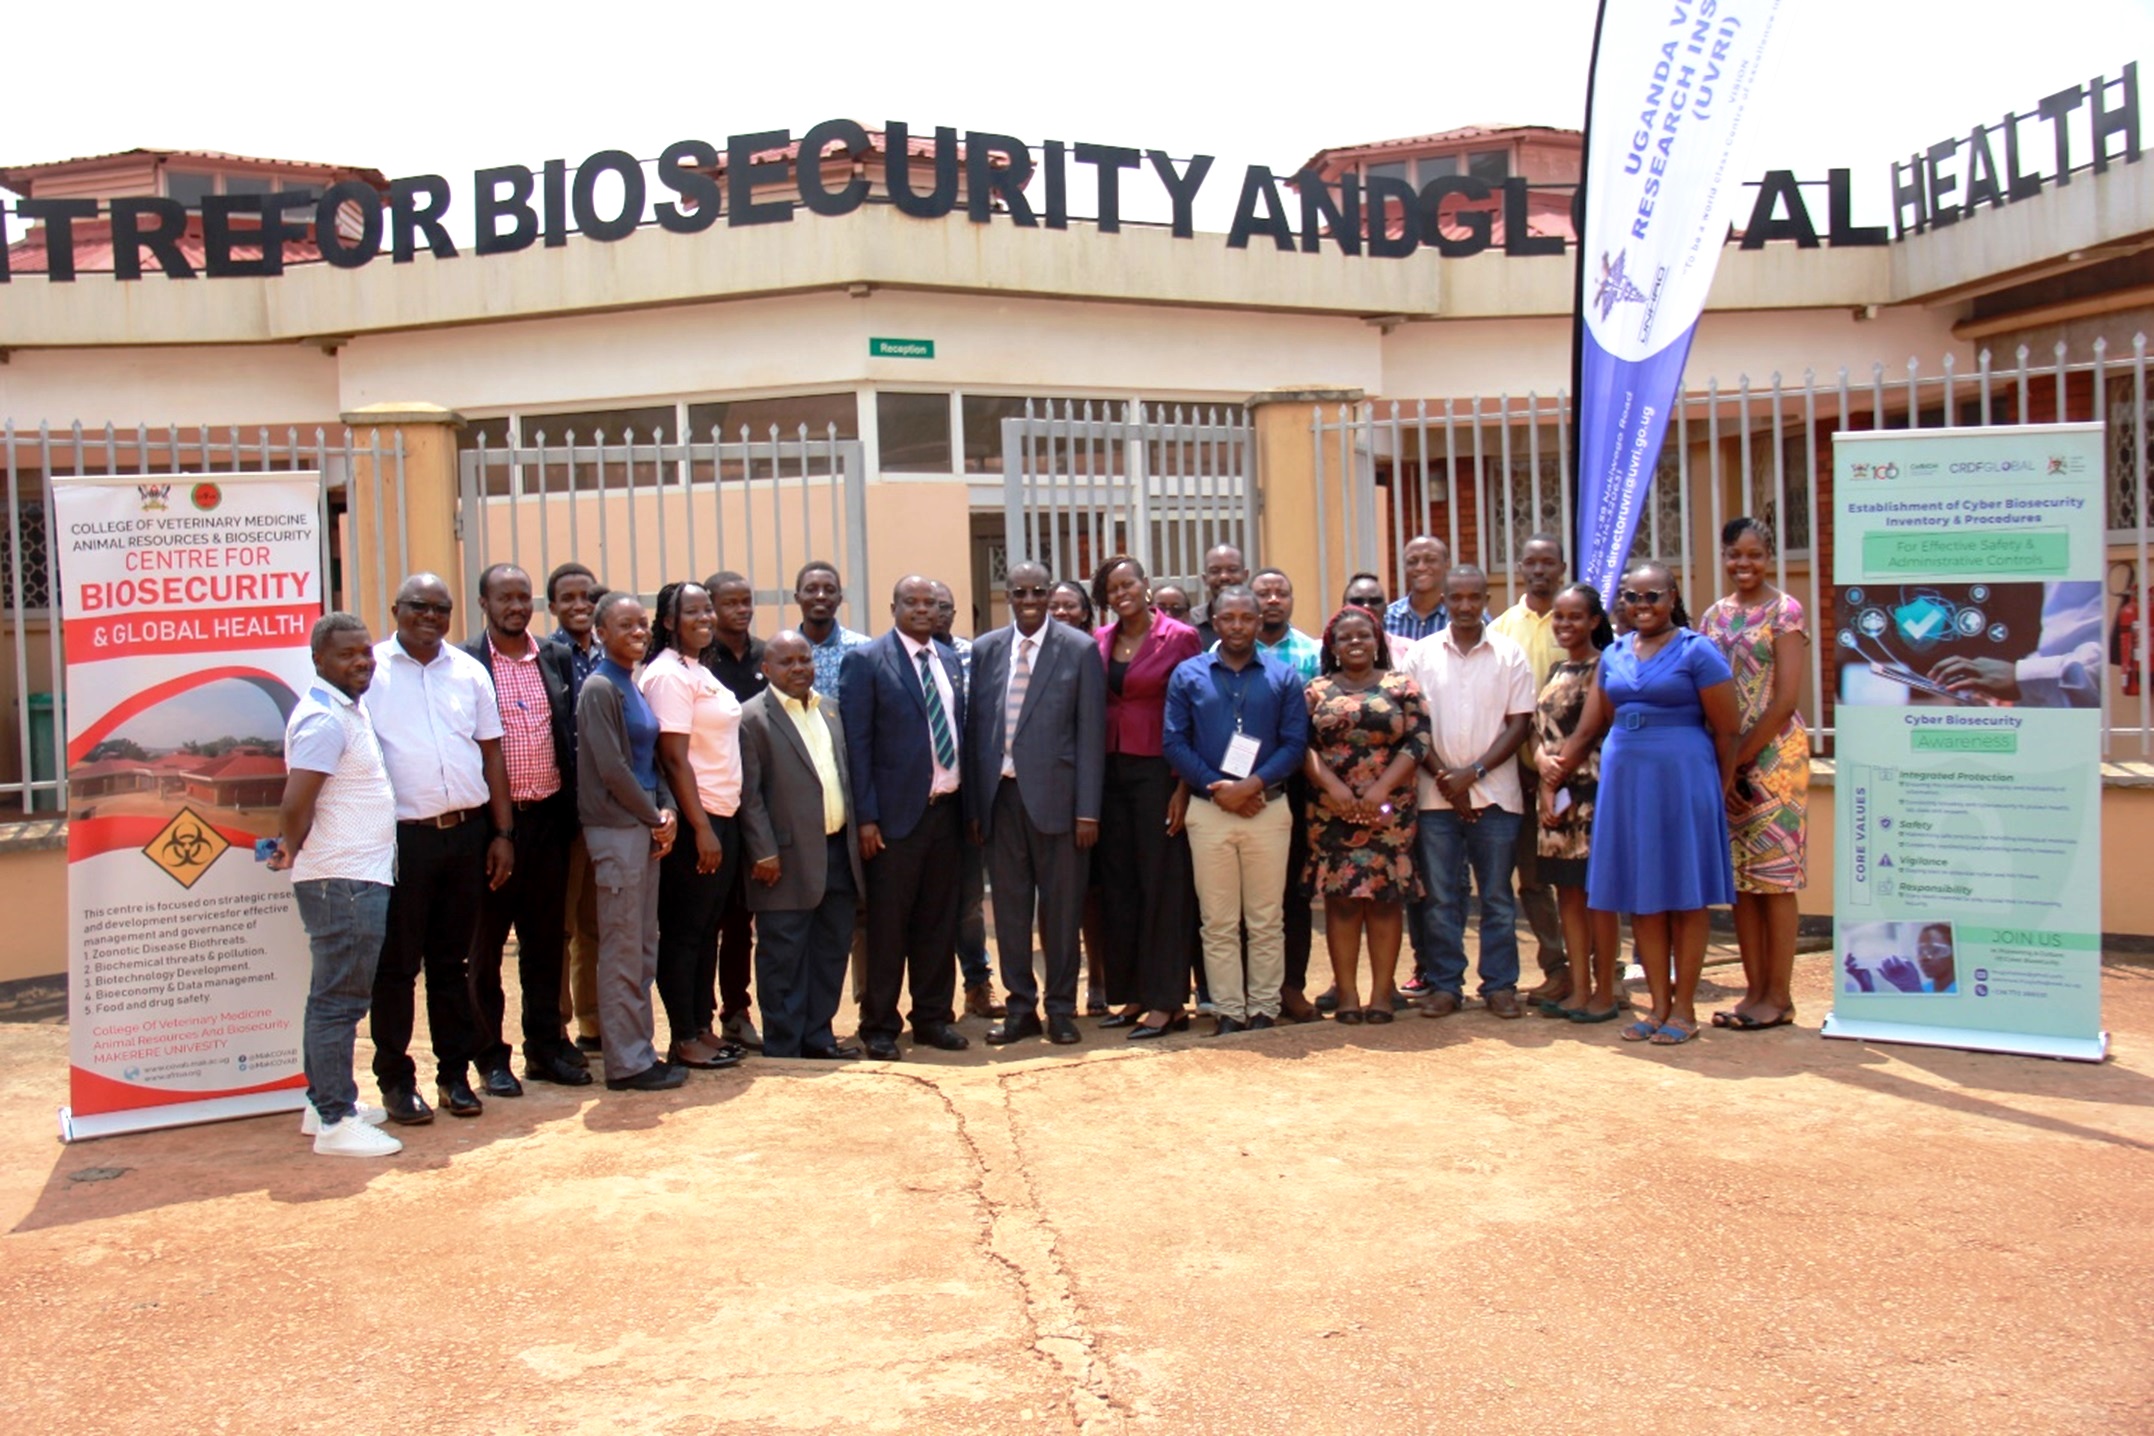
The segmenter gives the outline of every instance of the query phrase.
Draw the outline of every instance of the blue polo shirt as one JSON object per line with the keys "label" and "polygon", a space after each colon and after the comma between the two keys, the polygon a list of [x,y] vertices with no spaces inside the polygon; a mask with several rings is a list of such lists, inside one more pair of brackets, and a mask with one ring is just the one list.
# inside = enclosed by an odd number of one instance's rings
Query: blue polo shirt
{"label": "blue polo shirt", "polygon": [[1197,794],[1230,777],[1218,765],[1237,732],[1256,738],[1259,746],[1254,773],[1267,789],[1281,784],[1302,765],[1309,738],[1309,719],[1302,679],[1292,668],[1259,651],[1238,673],[1215,652],[1202,653],[1179,664],[1170,677],[1166,697],[1162,752],[1174,770]]}

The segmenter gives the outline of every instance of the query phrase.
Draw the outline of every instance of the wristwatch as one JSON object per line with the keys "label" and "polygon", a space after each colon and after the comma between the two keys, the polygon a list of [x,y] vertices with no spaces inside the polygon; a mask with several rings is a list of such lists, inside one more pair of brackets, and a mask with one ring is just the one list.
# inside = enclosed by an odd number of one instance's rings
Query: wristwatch
{"label": "wristwatch", "polygon": [[1477,779],[1485,779],[1487,775],[1487,771],[1484,765],[1480,761],[1472,765]]}
{"label": "wristwatch", "polygon": [[508,840],[513,841],[515,836],[515,831],[512,826],[511,828],[496,830],[493,836],[497,840]]}

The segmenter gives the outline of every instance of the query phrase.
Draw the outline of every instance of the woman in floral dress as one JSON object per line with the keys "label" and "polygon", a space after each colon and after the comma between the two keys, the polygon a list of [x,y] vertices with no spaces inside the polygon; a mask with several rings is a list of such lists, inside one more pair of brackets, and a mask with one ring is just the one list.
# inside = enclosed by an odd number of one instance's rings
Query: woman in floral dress
{"label": "woman in floral dress", "polygon": [[[1423,696],[1414,681],[1390,669],[1387,643],[1375,617],[1351,605],[1334,614],[1321,637],[1320,675],[1305,688],[1311,715],[1311,740],[1304,768],[1313,793],[1307,814],[1310,855],[1303,875],[1304,886],[1324,899],[1326,938],[1338,991],[1337,1022],[1389,1023],[1406,905],[1422,896],[1412,857],[1417,818],[1414,774],[1428,741],[1429,719]],[[1369,1006],[1358,1003],[1358,975],[1364,934],[1369,947],[1372,979]]]}
{"label": "woman in floral dress", "polygon": [[1573,972],[1579,976],[1568,1004],[1547,999],[1535,1003],[1543,1015],[1594,1024],[1614,1019],[1624,1006],[1616,985],[1616,963],[1621,950],[1619,913],[1590,910],[1586,895],[1590,840],[1599,779],[1598,750],[1592,751],[1574,771],[1563,777],[1558,756],[1578,727],[1597,678],[1601,652],[1615,640],[1599,591],[1588,584],[1572,584],[1555,595],[1551,612],[1551,633],[1564,651],[1538,696],[1535,724],[1541,779],[1537,860],[1542,879],[1555,889],[1566,947],[1573,955]]}
{"label": "woman in floral dress", "polygon": [[1805,885],[1806,798],[1810,772],[1809,738],[1798,710],[1809,642],[1802,604],[1766,581],[1774,550],[1770,526],[1753,517],[1729,520],[1722,533],[1722,560],[1733,590],[1710,608],[1698,627],[1723,651],[1734,674],[1742,723],[1727,808],[1736,891],[1734,917],[1746,983],[1744,999],[1712,1018],[1716,1026],[1741,1032],[1790,1024],[1795,1013],[1790,987],[1799,918],[1796,893]]}

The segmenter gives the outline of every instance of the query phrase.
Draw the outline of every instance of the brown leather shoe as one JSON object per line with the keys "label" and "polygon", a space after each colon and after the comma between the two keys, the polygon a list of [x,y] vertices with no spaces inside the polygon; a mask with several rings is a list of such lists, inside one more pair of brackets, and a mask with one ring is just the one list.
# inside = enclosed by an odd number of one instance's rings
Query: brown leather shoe
{"label": "brown leather shoe", "polygon": [[1441,990],[1430,993],[1418,1003],[1422,1017],[1439,1018],[1450,1016],[1460,1010],[1463,1000],[1456,994]]}
{"label": "brown leather shoe", "polygon": [[1524,1010],[1517,993],[1514,989],[1505,989],[1489,993],[1484,1000],[1488,1008],[1496,1017],[1504,1019],[1516,1019],[1524,1016]]}
{"label": "brown leather shoe", "polygon": [[1304,1024],[1319,1021],[1322,1014],[1301,990],[1283,990],[1281,996],[1281,1017],[1289,1023]]}
{"label": "brown leather shoe", "polygon": [[995,999],[991,983],[984,983],[966,988],[964,1015],[988,1018],[1003,1018],[1006,1014],[1006,1004]]}

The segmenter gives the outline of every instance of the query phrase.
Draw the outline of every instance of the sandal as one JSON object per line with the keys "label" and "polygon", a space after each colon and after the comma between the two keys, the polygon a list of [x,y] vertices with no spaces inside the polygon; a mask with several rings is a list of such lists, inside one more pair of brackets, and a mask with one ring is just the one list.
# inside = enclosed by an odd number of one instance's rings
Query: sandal
{"label": "sandal", "polygon": [[1649,1017],[1639,1019],[1624,1028],[1620,1034],[1623,1040],[1633,1042],[1649,1041],[1657,1035],[1662,1028]]}
{"label": "sandal", "polygon": [[1685,1043],[1698,1035],[1699,1027],[1694,1023],[1686,1025],[1678,1020],[1672,1019],[1662,1024],[1650,1041],[1650,1045],[1676,1046]]}
{"label": "sandal", "polygon": [[[1795,1012],[1791,1006],[1777,1018],[1770,1021],[1761,1021],[1747,1014],[1738,1013],[1716,1014],[1715,1025],[1734,1031],[1756,1032],[1794,1024]],[[1730,1019],[1724,1023],[1719,1020],[1723,1014]]]}
{"label": "sandal", "polygon": [[1341,1024],[1350,1025],[1361,1025],[1364,1021],[1364,1013],[1362,1009],[1342,1007],[1334,1015],[1334,1021]]}
{"label": "sandal", "polygon": [[1617,1019],[1627,1010],[1623,1005],[1617,1005],[1604,1012],[1595,1012],[1585,1009],[1571,1009],[1567,1016],[1570,1022],[1582,1024],[1594,1024],[1603,1023]]}
{"label": "sandal", "polygon": [[1364,1021],[1372,1025],[1393,1023],[1395,1015],[1389,1007],[1378,1007],[1372,1006],[1364,1009],[1362,1015]]}

